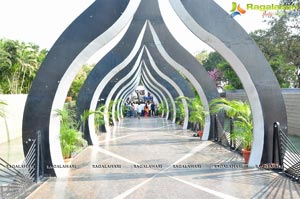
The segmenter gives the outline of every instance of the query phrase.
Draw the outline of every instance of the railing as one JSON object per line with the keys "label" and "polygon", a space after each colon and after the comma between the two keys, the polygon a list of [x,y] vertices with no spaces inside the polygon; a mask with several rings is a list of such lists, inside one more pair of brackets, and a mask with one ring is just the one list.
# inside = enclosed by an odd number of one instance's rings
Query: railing
{"label": "railing", "polygon": [[43,162],[41,158],[41,133],[37,131],[36,139],[29,139],[25,142],[32,145],[31,146],[22,164],[18,165],[19,164],[13,165],[9,164],[8,162],[0,158],[0,198],[3,199],[15,198],[23,194],[28,189],[33,185],[38,182],[41,176],[43,177],[43,170],[40,170],[40,165],[43,169]]}
{"label": "railing", "polygon": [[285,174],[289,177],[296,181],[300,182],[300,153],[298,150],[290,140],[286,134],[282,130],[279,123],[275,121],[274,125],[274,129],[273,150],[273,163],[277,163]]}
{"label": "railing", "polygon": [[[216,116],[218,115],[214,115],[212,116],[213,120],[213,131],[212,140],[216,141],[220,144],[224,146],[228,147],[233,150],[239,149],[242,143],[241,140],[237,139],[233,139],[232,136],[234,126],[234,122],[233,118],[226,117],[222,118],[225,121],[220,121],[219,117]],[[223,124],[227,122],[229,127],[229,128],[225,129]]]}

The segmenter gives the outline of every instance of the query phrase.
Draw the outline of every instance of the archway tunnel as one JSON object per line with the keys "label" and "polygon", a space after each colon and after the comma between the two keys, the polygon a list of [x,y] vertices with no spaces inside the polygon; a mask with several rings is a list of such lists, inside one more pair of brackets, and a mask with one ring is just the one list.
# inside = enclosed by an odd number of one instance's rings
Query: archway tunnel
{"label": "archway tunnel", "polygon": [[[37,131],[42,132],[42,148],[44,160],[44,171],[46,175],[57,176],[63,176],[65,171],[45,166],[62,164],[63,160],[59,138],[60,126],[60,120],[55,111],[63,108],[67,93],[76,75],[85,62],[95,53],[106,45],[127,27],[123,36],[95,66],[88,76],[80,90],[76,103],[77,115],[82,115],[85,110],[95,111],[100,104],[109,107],[111,99],[117,102],[111,106],[112,110],[116,110],[118,116],[112,120],[122,118],[122,106],[129,95],[140,85],[153,94],[159,103],[164,103],[167,107],[164,117],[176,123],[176,113],[178,106],[176,99],[181,96],[191,98],[195,97],[194,89],[201,100],[205,111],[209,112],[209,102],[214,99],[220,97],[214,81],[209,76],[203,66],[186,50],[179,43],[169,30],[161,13],[160,0],[149,1],[145,0],[100,0],[95,2],[76,19],[61,35],[50,50],[33,83],[25,107],[23,121],[23,143],[24,153],[27,154],[30,147],[27,140],[34,138]],[[215,3],[209,0],[198,1],[168,0],[174,10],[188,29],[200,39],[220,53],[230,64],[240,79],[247,94],[252,111],[254,127],[253,132],[254,138],[249,167],[272,161],[273,147],[273,122],[279,122],[286,130],[287,120],[283,98],[277,81],[268,63],[254,42],[238,23]],[[92,114],[85,123],[84,136],[89,145],[98,145],[94,127],[94,118]],[[212,132],[212,126],[211,117],[206,115],[203,140],[207,140]],[[183,129],[188,128],[189,110],[186,98],[181,98],[185,115],[183,119]],[[199,7],[206,7],[202,11],[198,12]],[[106,123],[110,120],[105,116]]]}

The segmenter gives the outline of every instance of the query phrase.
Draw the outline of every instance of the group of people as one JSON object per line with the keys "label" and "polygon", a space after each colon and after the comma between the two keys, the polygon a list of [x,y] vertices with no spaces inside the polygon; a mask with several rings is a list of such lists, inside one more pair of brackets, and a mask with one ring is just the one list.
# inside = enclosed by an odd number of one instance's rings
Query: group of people
{"label": "group of people", "polygon": [[151,102],[143,103],[132,103],[127,105],[128,109],[126,110],[128,111],[127,114],[128,117],[138,117],[140,120],[140,117],[152,117],[156,116],[156,108],[157,108],[156,104],[152,101]]}

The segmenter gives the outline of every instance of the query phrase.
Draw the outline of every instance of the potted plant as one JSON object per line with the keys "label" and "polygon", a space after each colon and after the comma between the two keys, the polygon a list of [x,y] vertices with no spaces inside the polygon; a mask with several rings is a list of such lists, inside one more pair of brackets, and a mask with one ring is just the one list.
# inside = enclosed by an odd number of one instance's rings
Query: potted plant
{"label": "potted plant", "polygon": [[245,162],[245,164],[248,164],[249,159],[251,151],[251,147],[253,139],[253,134],[252,132],[253,128],[252,121],[247,120],[241,121],[242,120],[238,120],[234,122],[234,128],[233,133],[231,136],[232,139],[240,140],[242,142],[243,146],[242,152]]}
{"label": "potted plant", "polygon": [[82,134],[78,129],[79,125],[76,121],[76,119],[75,112],[70,109],[70,108],[65,107],[61,110],[56,110],[57,115],[61,116],[60,117],[61,124],[60,133],[60,139],[62,150],[62,154],[65,159],[71,158],[72,153],[77,151],[86,146],[87,144],[86,140],[83,139]]}
{"label": "potted plant", "polygon": [[176,118],[177,122],[175,122],[179,125],[182,125],[183,127],[184,117],[185,119],[185,114],[184,105],[182,101],[184,99],[186,99],[186,97],[180,96],[178,97],[177,97],[175,102],[177,106],[176,107]]}
{"label": "potted plant", "polygon": [[246,164],[247,164],[249,159],[253,137],[253,126],[251,110],[249,105],[247,102],[243,102],[239,100],[234,100],[230,101],[224,98],[216,98],[210,102],[210,106],[211,112],[212,114],[216,114],[222,111],[224,111],[225,112],[227,116],[232,117],[234,120],[233,127],[233,131],[231,135],[231,139],[240,140],[243,146],[242,152],[244,157],[245,163]]}
{"label": "potted plant", "polygon": [[94,123],[96,132],[100,131],[101,132],[105,132],[105,122],[104,117],[105,111],[104,113],[105,107],[105,105],[101,105],[103,106],[100,106],[96,109],[95,114]]}
{"label": "potted plant", "polygon": [[165,113],[167,110],[167,109],[164,103],[164,102],[162,102],[158,104],[157,110],[157,114],[162,117],[163,117],[163,113],[164,115]]}
{"label": "potted plant", "polygon": [[205,124],[205,119],[208,114],[206,111],[205,111],[199,96],[194,97],[196,98],[188,99],[189,103],[190,111],[189,121],[195,125],[195,129],[197,133],[197,134],[200,138],[200,140],[202,140],[204,124]]}

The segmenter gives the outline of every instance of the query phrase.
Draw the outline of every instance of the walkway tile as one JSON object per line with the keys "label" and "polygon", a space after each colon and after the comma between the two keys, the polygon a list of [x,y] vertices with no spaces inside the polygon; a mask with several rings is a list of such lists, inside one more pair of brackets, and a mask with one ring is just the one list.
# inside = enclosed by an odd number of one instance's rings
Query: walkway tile
{"label": "walkway tile", "polygon": [[183,130],[178,126],[169,122],[162,118],[144,118],[140,120],[134,118],[122,120],[119,125],[112,128],[107,132],[99,136],[99,146],[87,148],[74,159],[71,164],[76,166],[76,169],[70,169],[68,178],[51,178],[27,198],[46,198],[61,199],[70,198],[74,199],[89,198],[109,198],[152,199],[181,198],[185,199],[202,198],[300,198],[299,185],[271,171],[245,167],[242,157],[237,153],[231,151],[210,141],[200,141],[198,137],[193,137],[191,131]]}

